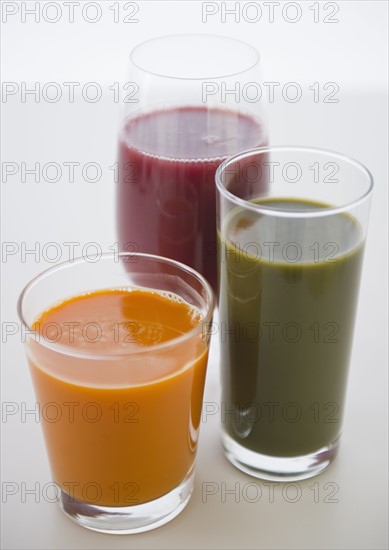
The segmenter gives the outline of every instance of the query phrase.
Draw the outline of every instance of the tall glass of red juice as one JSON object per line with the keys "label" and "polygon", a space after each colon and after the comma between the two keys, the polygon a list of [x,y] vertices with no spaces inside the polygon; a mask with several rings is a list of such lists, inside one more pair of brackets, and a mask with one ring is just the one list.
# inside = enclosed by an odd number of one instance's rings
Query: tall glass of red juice
{"label": "tall glass of red juice", "polygon": [[83,258],[57,265],[38,276],[24,289],[19,301],[19,314],[27,334],[26,350],[36,394],[52,477],[58,489],[58,501],[63,511],[75,522],[89,529],[110,533],[137,533],[158,527],[175,517],[187,504],[193,488],[193,479],[209,344],[209,330],[204,330],[212,322],[213,292],[206,280],[190,268],[171,260],[151,255],[122,253]]}
{"label": "tall glass of red juice", "polygon": [[[267,144],[267,129],[264,121],[259,54],[252,46],[231,38],[208,35],[173,35],[149,40],[134,48],[130,56],[129,81],[125,84],[124,113],[120,129],[118,170],[117,217],[120,248],[125,251],[142,251],[172,258],[191,266],[206,277],[216,291],[217,285],[215,187],[214,174],[222,160],[241,151]],[[264,189],[255,189],[252,194],[261,194]]]}

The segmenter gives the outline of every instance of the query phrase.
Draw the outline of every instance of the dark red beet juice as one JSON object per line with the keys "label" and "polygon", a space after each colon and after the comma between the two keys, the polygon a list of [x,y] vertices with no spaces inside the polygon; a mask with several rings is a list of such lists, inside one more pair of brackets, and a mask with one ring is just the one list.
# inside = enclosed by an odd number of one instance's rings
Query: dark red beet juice
{"label": "dark red beet juice", "polygon": [[119,239],[122,250],[139,251],[156,254],[177,260],[192,267],[204,275],[216,290],[217,276],[215,190],[215,171],[223,159],[241,151],[266,144],[267,137],[264,125],[257,119],[234,111],[201,107],[182,107],[146,113],[126,120],[120,138],[119,163],[119,180],[117,202]]}

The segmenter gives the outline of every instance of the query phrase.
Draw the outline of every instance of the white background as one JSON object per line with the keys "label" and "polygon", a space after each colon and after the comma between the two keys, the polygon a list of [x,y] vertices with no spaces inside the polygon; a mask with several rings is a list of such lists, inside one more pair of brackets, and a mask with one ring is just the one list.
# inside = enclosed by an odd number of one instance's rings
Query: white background
{"label": "white background", "polygon": [[[15,251],[2,257],[2,401],[20,408],[18,413],[2,417],[2,543],[3,549],[218,548],[387,548],[387,271],[387,128],[387,2],[319,2],[319,23],[314,23],[313,1],[295,3],[301,11],[301,19],[293,24],[281,17],[286,1],[275,7],[273,24],[264,2],[239,3],[240,17],[228,14],[222,23],[223,3],[208,3],[208,10],[219,11],[205,20],[205,2],[138,2],[137,23],[124,23],[126,2],[119,3],[118,22],[114,23],[113,1],[100,2],[102,18],[94,24],[82,19],[83,1],[75,10],[74,23],[68,23],[68,10],[61,2],[62,16],[55,24],[44,20],[55,17],[55,11],[44,11],[46,2],[39,2],[40,21],[29,15],[23,23],[23,2],[2,2],[2,81],[15,84],[16,93],[2,98],[2,161],[30,166],[34,163],[97,162],[104,168],[100,182],[88,183],[78,174],[73,184],[64,178],[57,183],[21,179],[20,173],[2,179],[2,240]],[[23,405],[30,409],[36,403],[19,334],[4,334],[17,320],[15,305],[20,291],[30,278],[50,265],[41,250],[46,242],[79,242],[79,254],[86,242],[97,241],[105,251],[116,241],[113,174],[109,167],[116,161],[116,139],[120,110],[108,86],[125,80],[129,51],[139,42],[155,36],[180,32],[214,33],[243,39],[253,44],[261,53],[264,80],[285,83],[292,81],[300,83],[304,94],[298,103],[288,103],[280,94],[268,108],[271,143],[308,145],[328,148],[351,155],[366,164],[376,178],[350,374],[346,416],[340,454],[333,466],[319,477],[305,481],[283,493],[282,486],[276,485],[271,499],[269,486],[237,471],[223,457],[219,441],[219,415],[208,416],[202,424],[196,473],[195,492],[185,511],[171,523],[147,534],[119,537],[88,532],[69,521],[54,504],[44,499],[44,485],[51,480],[39,425],[30,414],[24,419],[20,411]],[[72,104],[64,98],[56,103],[21,96],[21,83],[52,82],[98,82],[105,93],[100,101],[91,104],[78,95]],[[205,402],[219,402],[217,340],[213,344],[206,385]],[[333,82],[339,86],[338,103],[314,103],[311,84]],[[244,498],[245,484],[256,482],[263,492],[257,503]],[[338,6],[337,23],[324,23],[322,19],[333,11],[327,4]],[[22,256],[22,247],[33,248],[37,242],[41,248],[39,256]],[[219,493],[205,498],[204,483],[215,483]],[[255,14],[253,4],[261,6],[262,19],[252,24]],[[238,495],[223,494],[223,488],[232,489],[237,483]],[[23,486],[31,490],[37,483],[38,493],[23,495]],[[12,482],[18,491],[13,495],[3,493]],[[292,5],[285,14],[292,20],[296,14]],[[14,15],[5,16],[5,4],[8,10],[18,9]],[[317,483],[318,503],[311,488]],[[92,7],[86,14],[91,19],[96,17]],[[226,8],[234,8],[235,2],[227,2]],[[329,503],[332,488],[338,490]],[[62,245],[64,261],[67,251]]]}

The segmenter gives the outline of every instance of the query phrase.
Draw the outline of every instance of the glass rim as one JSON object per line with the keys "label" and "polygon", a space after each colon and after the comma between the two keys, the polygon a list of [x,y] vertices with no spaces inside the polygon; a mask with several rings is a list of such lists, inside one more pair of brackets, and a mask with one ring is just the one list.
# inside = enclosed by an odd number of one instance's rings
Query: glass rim
{"label": "glass rim", "polygon": [[[117,253],[111,252],[101,254],[98,261],[88,262],[86,258],[96,256],[92,255],[86,255],[61,262],[46,269],[34,277],[25,285],[20,294],[17,303],[17,312],[22,325],[27,330],[29,334],[33,333],[38,336],[38,344],[64,355],[86,359],[100,360],[115,359],[150,353],[155,353],[168,348],[176,346],[194,337],[202,332],[204,323],[209,323],[213,315],[214,301],[214,294],[209,282],[199,273],[191,267],[172,259],[161,256],[146,253],[136,252],[121,252]],[[161,262],[175,267],[193,276],[199,282],[206,293],[206,311],[204,316],[194,328],[187,332],[176,337],[156,345],[134,350],[128,350],[127,352],[111,353],[96,353],[92,351],[85,351],[72,347],[72,345],[66,345],[41,338],[38,332],[30,326],[24,317],[23,308],[24,302],[29,292],[40,282],[51,275],[64,269],[83,264],[97,264],[102,260],[104,260],[127,257],[128,256],[141,258],[147,260]]]}
{"label": "glass rim", "polygon": [[[215,175],[215,180],[217,188],[220,194],[224,196],[237,205],[258,213],[277,217],[300,218],[315,218],[328,216],[346,212],[369,199],[372,193],[374,185],[373,176],[366,166],[352,157],[332,150],[307,146],[265,146],[250,149],[229,157],[222,162],[217,169]],[[368,182],[367,190],[360,196],[340,206],[330,206],[307,211],[288,210],[280,206],[267,206],[264,204],[259,204],[240,198],[227,189],[222,181],[221,175],[227,167],[234,163],[254,155],[267,153],[272,151],[277,152],[318,153],[333,157],[344,161],[358,169],[365,175]]]}
{"label": "glass rim", "polygon": [[[143,72],[157,77],[171,80],[188,81],[202,81],[212,79],[218,79],[227,78],[243,74],[251,70],[260,63],[260,55],[257,49],[249,43],[242,40],[224,35],[211,34],[207,33],[178,33],[176,34],[160,35],[143,41],[137,44],[131,51],[129,55],[130,62],[136,67]],[[164,40],[164,39],[181,38],[186,38],[190,37],[195,38],[206,37],[216,39],[220,39],[229,41],[233,43],[239,43],[252,51],[255,55],[255,62],[242,70],[216,76],[198,77],[182,77],[169,75],[149,70],[144,67],[134,60],[134,58],[141,48],[147,44]]]}

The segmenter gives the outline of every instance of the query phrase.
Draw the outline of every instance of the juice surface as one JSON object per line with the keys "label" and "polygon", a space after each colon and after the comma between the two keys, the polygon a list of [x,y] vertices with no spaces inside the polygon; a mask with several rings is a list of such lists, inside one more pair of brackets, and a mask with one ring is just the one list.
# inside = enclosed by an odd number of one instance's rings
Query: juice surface
{"label": "juice surface", "polygon": [[[322,218],[294,219],[270,216],[236,209],[227,220],[220,236],[220,325],[223,398],[226,409],[235,412],[225,417],[224,429],[235,441],[249,449],[266,455],[283,457],[304,455],[330,445],[340,433],[363,251],[361,232],[356,220],[344,213]],[[280,199],[255,202],[291,210],[310,210],[325,206],[318,203]],[[226,329],[235,330],[228,335]]]}
{"label": "juice surface", "polygon": [[[164,295],[156,291],[115,289],[95,292],[71,298],[43,313],[34,325],[35,330],[47,339],[56,339],[57,344],[63,345],[64,353],[54,353],[40,345],[38,355],[31,349],[28,357],[42,415],[42,422],[54,481],[70,496],[83,501],[105,506],[127,506],[150,501],[167,493],[178,485],[192,468],[195,456],[207,359],[207,347],[195,347],[185,355],[173,346],[153,355],[152,368],[145,358],[154,347],[189,332],[201,322],[200,312],[174,295]],[[139,358],[134,376],[130,354],[125,364],[120,354],[130,352],[147,353]],[[67,355],[67,351],[95,354],[93,360]],[[178,362],[179,368],[167,370],[168,361]]]}
{"label": "juice surface", "polygon": [[119,148],[119,180],[117,200],[119,238],[122,249],[135,250],[157,254],[175,259],[189,265],[203,274],[216,290],[217,268],[216,237],[215,172],[222,160],[233,154],[243,150],[266,144],[267,137],[264,126],[258,119],[233,111],[200,107],[184,107],[156,111],[127,120],[122,132]]}

